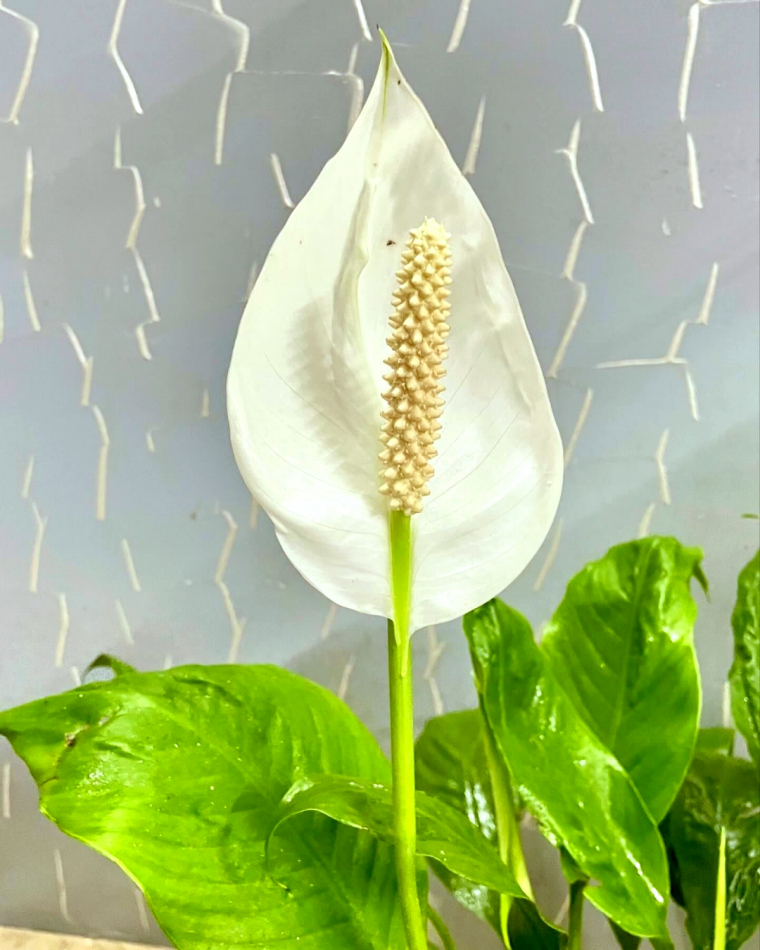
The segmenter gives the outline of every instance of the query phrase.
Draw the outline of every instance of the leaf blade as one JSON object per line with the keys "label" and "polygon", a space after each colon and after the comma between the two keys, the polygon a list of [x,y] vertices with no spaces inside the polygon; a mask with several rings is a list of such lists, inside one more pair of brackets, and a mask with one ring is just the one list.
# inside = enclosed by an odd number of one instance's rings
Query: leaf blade
{"label": "leaf blade", "polygon": [[[277,940],[277,947],[307,950],[403,950],[405,943],[395,895],[395,875],[391,850],[367,836],[319,817],[299,819],[298,827],[277,843],[278,878],[290,889],[286,892],[266,872],[263,843],[281,797],[305,767],[351,770],[374,780],[389,778],[389,765],[368,732],[339,700],[323,689],[275,667],[186,667],[161,673],[125,674],[0,714],[0,729],[30,768],[40,788],[41,809],[64,830],[117,862],[142,888],[163,929],[183,950],[228,950],[237,946],[264,949]],[[234,801],[253,784],[258,790],[258,812],[233,813]]]}
{"label": "leaf blade", "polygon": [[[586,888],[586,897],[628,932],[643,936],[666,938],[667,866],[663,846],[656,827],[629,776],[582,719],[554,677],[535,642],[528,621],[499,601],[493,601],[465,616],[465,632],[469,639],[484,710],[492,731],[512,775],[515,788],[554,845],[564,846],[586,876],[600,883]],[[579,821],[579,801],[583,807]]]}
{"label": "leaf blade", "polygon": [[734,659],[729,673],[732,713],[737,727],[746,740],[749,752],[754,761],[760,764],[760,551],[758,551],[741,572],[738,579],[736,603],[732,615],[732,625],[734,640]]}
{"label": "leaf blade", "polygon": [[[483,885],[516,897],[526,897],[508,869],[461,813],[422,792],[416,794],[417,824],[417,853],[421,856],[435,859],[453,872]],[[364,830],[389,843],[394,841],[392,792],[389,787],[343,776],[324,775],[305,778],[294,785],[284,798],[280,815],[272,834],[291,818],[306,812],[316,811],[340,822]]]}
{"label": "leaf blade", "polygon": [[693,632],[697,609],[689,589],[691,578],[701,579],[701,550],[686,548],[673,538],[651,537],[613,547],[603,558],[587,565],[573,578],[542,639],[540,647],[555,676],[589,726],[630,775],[657,823],[665,816],[687,772],[697,734],[701,704],[701,692]]}

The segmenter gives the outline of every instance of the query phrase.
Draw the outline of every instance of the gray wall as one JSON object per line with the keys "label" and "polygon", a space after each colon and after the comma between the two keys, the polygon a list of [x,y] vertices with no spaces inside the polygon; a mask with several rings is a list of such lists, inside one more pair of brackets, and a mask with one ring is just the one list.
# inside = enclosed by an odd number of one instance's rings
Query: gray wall
{"label": "gray wall", "polygon": [[[353,105],[377,67],[379,45],[362,26],[360,0],[224,0],[125,0],[12,0],[0,6],[0,288],[4,315],[0,362],[0,706],[71,687],[88,661],[105,649],[145,669],[186,662],[275,661],[335,688],[386,742],[382,624],[330,606],[286,562],[265,516],[257,518],[229,451],[223,382],[247,286],[289,211],[275,179],[271,156],[278,156],[291,200],[297,202],[344,137]],[[383,25],[406,72],[459,161],[468,163],[472,181],[494,222],[541,360],[568,454],[566,487],[556,528],[507,597],[538,625],[548,617],[571,573],[613,543],[651,531],[704,545],[713,599],[701,603],[697,637],[705,684],[704,722],[720,722],[723,680],[730,661],[729,615],[737,572],[757,543],[757,524],[740,516],[758,509],[758,2],[576,0],[568,15],[568,0],[406,0],[365,0],[366,23]],[[158,936],[132,886],[116,868],[64,837],[37,815],[35,790],[6,745],[0,747],[0,923],[150,941]],[[419,724],[438,708],[465,708],[474,699],[463,638],[455,624],[416,635]],[[554,859],[526,829],[540,892],[552,914],[564,896]],[[449,904],[464,950],[485,950],[491,938]],[[608,945],[606,927],[589,914],[590,947]]]}

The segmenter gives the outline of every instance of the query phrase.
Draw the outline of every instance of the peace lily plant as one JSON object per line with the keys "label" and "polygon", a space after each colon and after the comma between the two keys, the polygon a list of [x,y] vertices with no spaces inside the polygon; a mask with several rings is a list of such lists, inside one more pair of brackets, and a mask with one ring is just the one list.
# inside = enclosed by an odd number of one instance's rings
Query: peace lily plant
{"label": "peace lily plant", "polygon": [[[544,381],[490,221],[398,67],[384,36],[382,62],[368,101],[342,147],[292,214],[270,251],[240,325],[228,378],[228,406],[233,449],[245,481],[272,521],[284,551],[303,576],[336,604],[388,619],[391,763],[351,711],[324,688],[269,666],[192,666],[145,674],[106,654],[94,661],[114,676],[0,714],[0,728],[40,785],[40,808],[65,831],[116,861],[140,886],[165,934],[182,950],[427,950],[432,939],[451,950],[454,938],[428,898],[428,868],[512,950],[579,950],[586,901],[603,913],[624,950],[648,938],[657,950],[673,947],[665,921],[670,899],[683,906],[696,950],[735,950],[752,935],[760,917],[760,797],[756,777],[760,740],[760,561],[756,555],[740,575],[733,625],[735,653],[730,679],[734,718],[753,762],[734,754],[733,728],[699,730],[701,692],[693,640],[692,580],[706,588],[700,552],[665,537],[620,544],[576,575],[538,645],[526,619],[495,597],[525,568],[547,534],[561,494],[562,452]],[[464,615],[479,708],[436,717],[413,742],[411,638],[416,629]],[[518,832],[522,817],[530,815],[556,850],[569,887],[566,914],[538,905]]]}
{"label": "peace lily plant", "polygon": [[[503,590],[523,569],[545,537],[558,505],[563,453],[543,379],[491,222],[420,102],[403,77],[386,42],[378,76],[365,107],[339,153],[327,164],[274,243],[247,306],[234,349],[228,383],[230,428],[235,456],[250,490],[271,517],[284,550],[303,576],[338,605],[389,618],[391,711],[397,868],[410,947],[426,947],[415,883],[414,773],[410,641],[414,629],[456,618]],[[445,377],[450,395],[443,401]]]}

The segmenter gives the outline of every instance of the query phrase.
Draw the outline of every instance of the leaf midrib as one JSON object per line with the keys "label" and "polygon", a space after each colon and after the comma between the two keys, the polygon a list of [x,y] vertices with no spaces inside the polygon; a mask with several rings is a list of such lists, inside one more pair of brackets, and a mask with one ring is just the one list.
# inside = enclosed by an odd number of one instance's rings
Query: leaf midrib
{"label": "leaf midrib", "polygon": [[650,558],[653,552],[653,547],[649,546],[640,552],[634,572],[634,593],[631,602],[631,616],[627,631],[621,676],[623,689],[617,688],[613,715],[608,735],[603,741],[617,757],[617,739],[622,720],[623,705],[628,693],[628,676],[632,650],[632,644],[637,623],[638,608],[643,594],[643,578]]}

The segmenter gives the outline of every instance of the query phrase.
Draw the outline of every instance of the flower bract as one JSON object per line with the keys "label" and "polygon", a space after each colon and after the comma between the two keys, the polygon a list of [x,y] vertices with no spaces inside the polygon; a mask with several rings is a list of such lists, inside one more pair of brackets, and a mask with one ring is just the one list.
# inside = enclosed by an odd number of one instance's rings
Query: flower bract
{"label": "flower bract", "polygon": [[[562,484],[562,448],[540,368],[491,221],[384,42],[383,59],[366,104],[338,153],[328,162],[275,241],[258,278],[240,324],[228,378],[228,407],[234,455],[250,491],[270,516],[285,553],[304,577],[336,604],[393,619],[388,517],[394,497],[403,497],[412,522],[411,630],[458,617],[503,590],[525,567],[544,540],[556,512]],[[447,233],[445,256],[436,265],[446,279],[446,393],[434,432],[437,455],[428,469],[396,451],[378,461],[382,422],[411,412],[412,401],[387,395],[399,383],[389,376],[394,314],[405,298],[397,275],[410,234],[431,221]],[[410,481],[393,492],[395,469],[407,465]]]}

